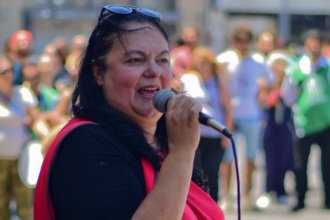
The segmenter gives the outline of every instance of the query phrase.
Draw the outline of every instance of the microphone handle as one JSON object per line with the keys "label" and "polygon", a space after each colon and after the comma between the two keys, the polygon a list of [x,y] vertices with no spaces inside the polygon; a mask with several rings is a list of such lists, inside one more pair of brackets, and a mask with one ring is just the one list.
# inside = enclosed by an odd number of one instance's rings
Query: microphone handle
{"label": "microphone handle", "polygon": [[201,112],[199,114],[199,122],[204,125],[209,126],[218,131],[224,135],[229,138],[233,137],[232,136],[231,132],[223,125],[207,115],[205,113]]}

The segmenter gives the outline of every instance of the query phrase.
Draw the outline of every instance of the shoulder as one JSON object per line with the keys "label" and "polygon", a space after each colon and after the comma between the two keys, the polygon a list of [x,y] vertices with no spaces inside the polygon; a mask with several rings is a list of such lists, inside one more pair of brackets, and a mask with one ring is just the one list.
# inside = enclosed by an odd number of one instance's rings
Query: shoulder
{"label": "shoulder", "polygon": [[17,86],[15,87],[14,88],[15,96],[19,95],[18,96],[21,102],[28,106],[36,106],[37,102],[36,98],[33,94],[30,89],[24,86]]}
{"label": "shoulder", "polygon": [[261,53],[257,51],[253,51],[251,55],[252,59],[259,63],[263,64],[267,61],[266,60],[265,56]]}
{"label": "shoulder", "polygon": [[[91,123],[86,123],[75,128],[68,133],[63,139],[61,143],[62,147],[71,148],[72,148],[73,151],[75,148],[79,148],[79,150],[90,150],[94,149],[103,145],[107,145],[107,146],[111,145],[115,143],[118,144],[114,136],[108,133],[103,126],[97,124]],[[110,150],[114,148],[109,147],[109,151]]]}
{"label": "shoulder", "polygon": [[286,69],[286,74],[291,77],[298,77],[301,75],[306,75],[310,73],[312,69],[312,63],[309,57],[305,55],[303,55],[293,59],[293,62],[290,63]]}
{"label": "shoulder", "polygon": [[[135,169],[139,166],[139,161],[127,147],[123,145],[121,141],[119,141],[117,137],[109,132],[101,125],[88,123],[78,126],[65,135],[59,143],[54,159],[54,166],[68,173],[67,166],[88,170],[92,167],[97,168],[102,161],[106,161],[115,167],[119,165],[122,167],[126,166]],[[81,173],[82,177],[88,173]]]}
{"label": "shoulder", "polygon": [[[116,160],[118,159],[123,160],[123,162],[131,163],[138,160],[134,154],[123,143],[114,132],[110,131],[101,125],[92,123],[88,123],[79,126],[69,132],[62,140],[59,147],[58,154],[65,157],[69,155],[74,158],[78,161],[87,162],[83,160],[98,160],[98,157],[109,157]],[[136,165],[135,162],[133,164],[134,167]]]}
{"label": "shoulder", "polygon": [[236,50],[231,48],[229,49],[228,49],[217,55],[216,59],[218,63],[222,64],[233,63],[237,62],[238,63],[240,59],[238,54]]}
{"label": "shoulder", "polygon": [[[105,219],[111,216],[124,216],[128,215],[132,216],[135,210],[143,199],[144,191],[142,167],[141,169],[138,161],[132,161],[118,148],[124,148],[124,146],[118,146],[115,137],[105,130],[103,126],[96,124],[84,124],[74,129],[64,138],[56,155],[51,171],[50,180],[50,194],[54,204],[55,210],[55,214],[61,219]],[[66,208],[70,206],[70,211]]]}

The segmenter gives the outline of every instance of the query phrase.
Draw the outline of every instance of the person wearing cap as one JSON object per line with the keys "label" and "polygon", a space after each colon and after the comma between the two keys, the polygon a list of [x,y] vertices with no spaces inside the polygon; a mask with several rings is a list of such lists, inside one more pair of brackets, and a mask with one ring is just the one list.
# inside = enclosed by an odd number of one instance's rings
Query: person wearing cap
{"label": "person wearing cap", "polygon": [[296,135],[297,138],[294,151],[295,166],[294,170],[296,179],[296,204],[291,210],[295,212],[305,208],[305,199],[308,188],[307,168],[308,164],[308,160],[312,145],[316,144],[320,147],[321,153],[321,163],[322,177],[324,189],[324,208],[330,209],[330,125],[330,116],[329,112],[330,106],[330,67],[329,62],[322,54],[322,47],[323,35],[319,30],[313,29],[307,31],[304,35],[304,52],[287,70],[287,80],[283,84],[284,100],[287,104],[292,105]]}
{"label": "person wearing cap", "polygon": [[7,55],[13,64],[14,78],[13,84],[17,85],[21,85],[23,82],[22,75],[22,71],[23,65],[29,62],[32,56],[34,41],[32,33],[28,30],[20,29],[15,32],[10,36],[9,41]]}

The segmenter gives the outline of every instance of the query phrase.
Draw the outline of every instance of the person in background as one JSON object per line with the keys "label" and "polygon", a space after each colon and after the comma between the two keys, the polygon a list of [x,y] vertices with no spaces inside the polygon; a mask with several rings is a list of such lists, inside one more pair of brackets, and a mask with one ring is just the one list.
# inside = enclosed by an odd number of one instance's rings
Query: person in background
{"label": "person in background", "polygon": [[71,51],[69,54],[66,58],[65,67],[68,72],[71,79],[71,84],[72,86],[76,83],[78,74],[79,66],[81,62],[81,60],[85,52],[87,45],[87,40],[85,36],[81,34],[79,34],[74,36],[71,42]]}
{"label": "person in background", "polygon": [[88,40],[85,35],[81,34],[78,34],[74,36],[71,41],[71,49],[69,54],[67,55],[70,56],[70,54],[74,54],[72,55],[76,57],[82,58],[83,54],[84,53],[87,46],[87,42]]}
{"label": "person in background", "polygon": [[52,43],[56,49],[56,51],[57,55],[61,61],[63,66],[65,65],[66,59],[70,52],[70,47],[66,40],[62,37],[56,37]]}
{"label": "person in background", "polygon": [[317,144],[321,150],[321,166],[324,191],[324,208],[330,209],[330,125],[330,116],[329,112],[330,106],[330,68],[329,61],[321,54],[323,37],[321,32],[315,28],[307,31],[304,35],[304,52],[287,70],[287,80],[283,82],[284,100],[288,105],[292,105],[296,135],[296,143],[294,149],[295,168],[294,166],[296,181],[296,205],[292,207],[292,211],[296,212],[305,208],[305,199],[308,188],[307,168],[309,155],[313,144]]}
{"label": "person in background", "polygon": [[[38,180],[35,197],[35,220],[60,219],[175,219],[224,219],[223,212],[206,192],[202,190],[203,182],[193,166],[195,152],[199,143],[200,131],[198,117],[202,107],[196,100],[183,94],[174,94],[167,104],[167,114],[162,114],[153,107],[153,97],[158,90],[170,88],[172,76],[168,37],[161,25],[161,14],[150,9],[111,4],[102,8],[98,21],[90,37],[72,99],[72,109],[74,117],[67,126],[78,126],[72,130],[65,126],[66,137],[57,136],[45,157],[45,161]],[[55,144],[60,140],[59,145]]]}
{"label": "person in background", "polygon": [[13,198],[16,203],[17,209],[15,212],[21,220],[32,220],[32,202],[33,198],[32,189],[26,187],[18,176],[18,160],[21,150],[29,140],[29,135],[28,128],[33,128],[32,124],[37,117],[38,113],[35,107],[36,105],[30,90],[21,86],[14,86],[13,82],[14,78],[13,67],[9,59],[2,55],[0,55],[0,219],[11,219],[10,202]]}
{"label": "person in background", "polygon": [[46,84],[42,83],[41,78],[41,74],[38,70],[38,68],[37,63],[33,62],[29,62],[23,66],[23,85],[30,89],[31,91],[35,96],[38,101],[37,100],[38,106],[38,108],[43,112],[49,111],[55,108],[59,98],[59,92],[54,88]]}
{"label": "person in background", "polygon": [[23,65],[27,63],[31,60],[34,44],[34,40],[32,32],[28,31],[29,30],[20,29],[13,33],[10,37],[8,44],[7,52],[6,54],[7,56],[11,61],[13,65],[14,77],[13,83],[16,85],[21,85],[23,81],[22,76],[22,69]]}
{"label": "person in background", "polygon": [[[192,65],[190,69],[183,72],[181,76],[182,87],[182,91],[199,101],[203,106],[203,112],[209,115],[214,119],[226,125],[231,131],[233,124],[232,112],[229,95],[225,85],[224,84],[224,70],[216,61],[215,55],[211,49],[206,47],[197,47],[193,50],[192,57]],[[199,163],[207,179],[211,197],[218,203],[218,177],[219,169],[225,150],[228,145],[228,140],[218,132],[207,126],[202,126],[201,131],[201,139],[197,151],[197,157],[196,162]]]}
{"label": "person in background", "polygon": [[64,86],[61,86],[61,94],[58,102],[55,108],[47,114],[46,113],[45,117],[51,126],[50,131],[48,135],[42,139],[42,151],[45,156],[48,150],[51,143],[62,128],[67,122],[71,116],[71,105],[72,92],[77,81],[80,63],[83,55],[84,55],[87,44],[87,40],[85,36],[80,34],[74,36],[71,42],[71,49],[66,58],[64,67],[67,72],[68,77],[65,77]]}
{"label": "person in background", "polygon": [[[50,83],[50,85],[57,89],[59,92],[63,92],[67,87],[70,87],[71,80],[67,70],[66,71],[64,58],[60,48],[56,47],[59,46],[53,43],[47,44],[43,51],[40,59],[41,62],[45,61],[45,67],[48,66],[48,67],[52,66],[52,68],[46,68],[44,69],[50,73],[49,79],[53,80]],[[47,57],[47,59],[41,59],[41,58],[45,58],[43,57]]]}
{"label": "person in background", "polygon": [[[47,52],[48,53],[45,53],[41,54],[38,60],[37,67],[40,74],[41,79],[41,83],[42,83],[51,87],[55,89],[59,92],[61,93],[70,83],[70,78],[67,72],[66,73],[62,72],[63,67],[60,61],[57,56],[55,56]],[[63,76],[64,77],[60,77],[59,74]]]}
{"label": "person in background", "polygon": [[39,115],[34,124],[34,128],[30,131],[32,131],[32,137],[37,140],[41,140],[47,137],[52,129],[54,127],[61,121],[63,120],[62,116],[55,113],[54,109],[59,105],[60,99],[61,94],[54,88],[46,84],[41,82],[41,75],[38,70],[37,63],[31,62],[23,66],[23,86],[29,89],[33,95],[39,111]]}
{"label": "person in background", "polygon": [[179,38],[176,42],[176,45],[171,48],[170,47],[171,63],[171,67],[174,75],[172,83],[172,87],[179,90],[181,86],[180,83],[180,74],[187,69],[191,67],[192,63],[192,52],[194,48],[198,46],[199,42],[199,33],[196,27],[190,26],[185,26],[181,31]]}
{"label": "person in background", "polygon": [[258,37],[255,47],[255,51],[252,56],[258,62],[266,64],[266,60],[268,56],[272,51],[276,49],[276,36],[272,32],[266,31],[264,32],[262,32]]}
{"label": "person in background", "polygon": [[192,51],[198,46],[199,42],[199,34],[196,28],[192,26],[185,26],[182,30],[180,34],[180,40],[181,42],[176,46],[172,48],[171,49],[171,64],[174,74],[177,75],[181,74],[184,70],[188,69],[192,64],[191,62]]}
{"label": "person in background", "polygon": [[323,48],[322,51],[322,55],[328,59],[330,62],[330,35],[329,33],[325,36],[325,40],[324,40],[322,48]]}
{"label": "person in background", "polygon": [[73,82],[67,85],[60,91],[53,87],[54,77],[58,68],[56,60],[54,56],[47,54],[42,54],[39,59],[37,64],[31,63],[24,65],[23,70],[23,77],[24,81],[23,84],[26,88],[30,89],[33,95],[39,111],[39,115],[34,124],[33,133],[34,138],[38,139],[42,144],[42,151],[45,155],[47,151],[49,142],[54,138],[54,136],[68,120],[70,116],[70,107],[72,88]]}
{"label": "person in background", "polygon": [[[238,25],[233,31],[230,37],[230,42],[231,48],[222,53],[217,56],[217,61],[224,66],[227,73],[227,79],[226,83],[231,97],[231,104],[233,109],[234,127],[234,138],[237,138],[237,135],[241,135],[245,141],[246,154],[245,177],[245,186],[242,197],[243,209],[250,209],[254,206],[252,203],[253,199],[250,194],[253,182],[253,175],[255,166],[255,162],[260,143],[260,128],[261,110],[257,100],[258,88],[257,81],[262,78],[269,79],[268,71],[262,63],[255,61],[252,56],[252,44],[254,37],[253,33],[248,26]],[[232,162],[234,158],[231,148],[227,148],[222,165],[221,170],[222,174],[220,178],[224,181],[226,185],[224,193],[224,199],[221,206],[225,207],[228,205],[227,198],[230,199],[229,195],[232,166]]]}
{"label": "person in background", "polygon": [[[264,208],[262,204],[258,203],[264,198],[269,199],[269,203],[274,197],[279,204],[287,205],[288,201],[287,194],[285,187],[285,176],[288,171],[293,170],[293,123],[291,111],[291,108],[283,102],[281,86],[285,76],[285,68],[291,63],[289,56],[283,51],[274,51],[267,56],[267,64],[273,77],[272,83],[262,79],[258,81],[259,89],[258,99],[263,109],[263,121],[262,125],[263,129],[262,142],[265,155],[266,173],[265,195],[261,195],[257,201],[258,208]],[[265,207],[268,204],[264,204]]]}

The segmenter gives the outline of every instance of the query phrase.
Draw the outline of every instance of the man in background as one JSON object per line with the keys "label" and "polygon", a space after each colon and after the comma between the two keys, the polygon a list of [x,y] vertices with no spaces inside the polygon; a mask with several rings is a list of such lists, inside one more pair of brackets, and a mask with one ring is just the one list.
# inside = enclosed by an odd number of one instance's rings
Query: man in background
{"label": "man in background", "polygon": [[287,70],[288,77],[283,86],[285,92],[283,96],[284,100],[293,107],[294,123],[297,137],[296,144],[294,151],[295,163],[295,170],[297,198],[297,203],[291,210],[295,212],[305,208],[305,199],[308,188],[307,168],[308,160],[312,145],[317,144],[321,150],[321,165],[324,193],[324,207],[330,210],[330,117],[329,111],[330,107],[330,67],[329,62],[322,54],[322,44],[323,38],[322,33],[318,30],[308,30],[304,36],[304,53]]}

